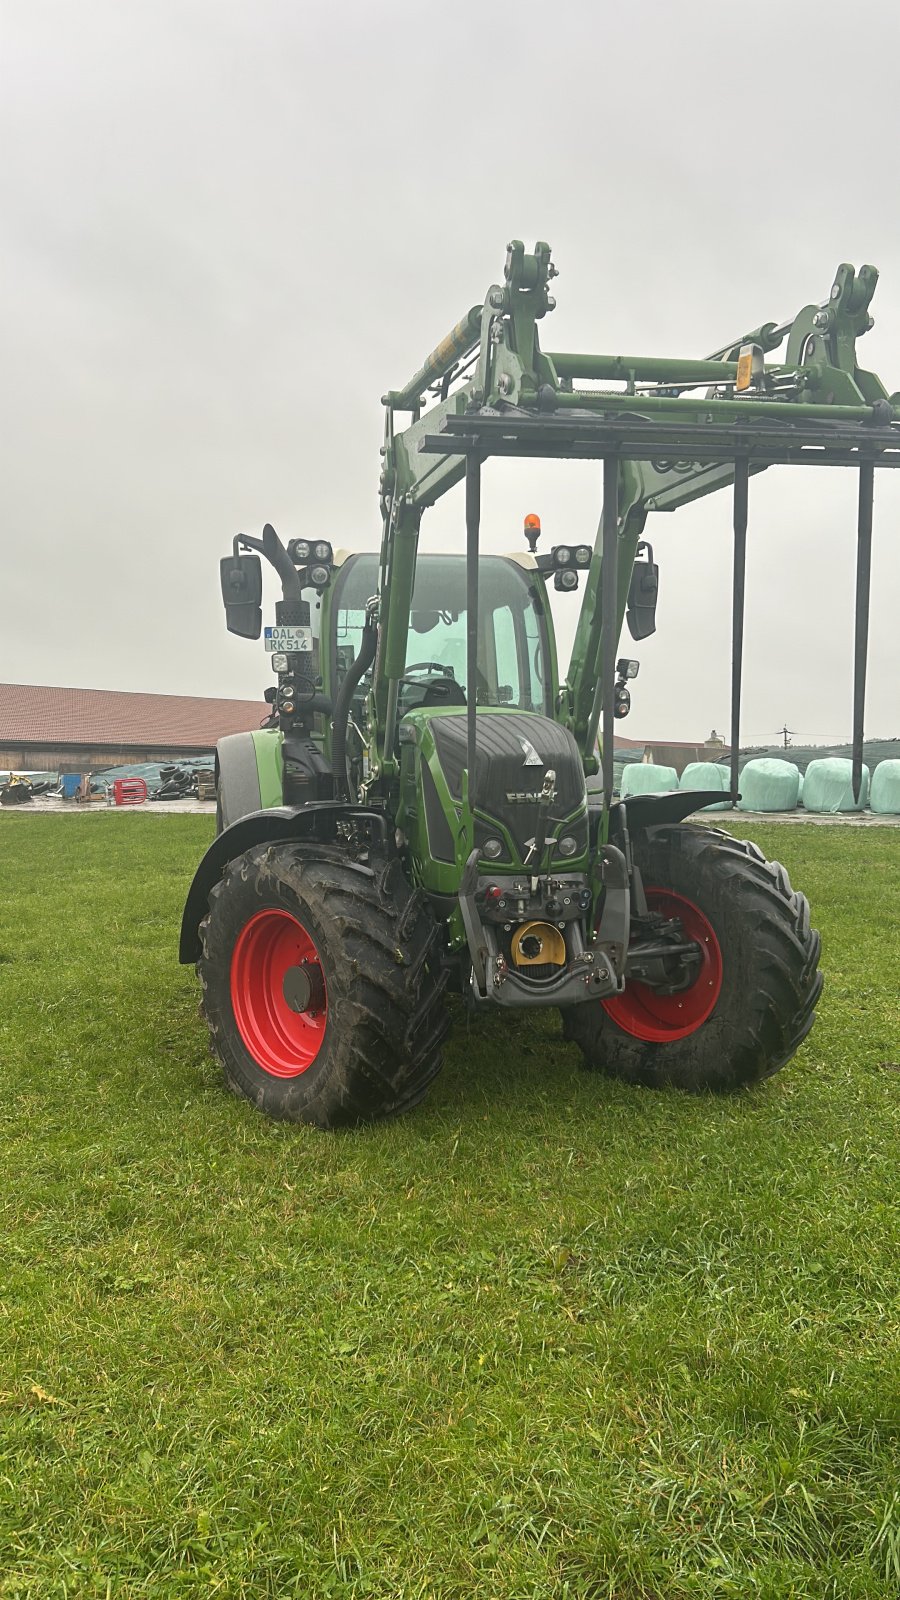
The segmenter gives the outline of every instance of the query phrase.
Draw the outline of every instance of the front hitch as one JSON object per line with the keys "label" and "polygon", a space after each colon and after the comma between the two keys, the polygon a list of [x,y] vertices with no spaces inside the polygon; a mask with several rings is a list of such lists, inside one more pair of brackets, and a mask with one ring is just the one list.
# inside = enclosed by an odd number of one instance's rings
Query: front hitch
{"label": "front hitch", "polygon": [[[458,898],[472,966],[471,987],[476,1000],[514,1007],[566,1006],[613,995],[622,991],[629,938],[630,906],[624,855],[615,846],[604,846],[599,861],[605,893],[602,913],[595,940],[586,943],[584,929],[585,912],[589,917],[593,896],[585,878],[543,875],[516,877],[503,882],[479,876],[477,849],[469,855],[461,880]],[[540,929],[565,935],[566,960],[555,975],[529,978],[527,963],[518,969],[503,946],[509,929]],[[515,934],[509,943],[514,957]],[[488,899],[502,889],[499,899]]]}

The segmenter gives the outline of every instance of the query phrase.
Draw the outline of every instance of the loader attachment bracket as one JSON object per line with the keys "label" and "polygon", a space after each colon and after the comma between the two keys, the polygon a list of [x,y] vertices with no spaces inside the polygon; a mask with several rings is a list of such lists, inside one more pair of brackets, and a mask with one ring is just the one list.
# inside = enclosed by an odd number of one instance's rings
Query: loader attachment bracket
{"label": "loader attachment bracket", "polygon": [[[597,732],[609,807],[615,694],[611,678],[620,627],[626,618],[635,639],[654,632],[657,575],[651,548],[641,549],[648,513],[672,511],[733,484],[732,691],[731,695],[732,803],[737,789],[749,481],[772,465],[851,466],[859,475],[853,711],[853,784],[858,795],[861,777],[872,536],[872,484],[875,468],[900,466],[900,398],[858,362],[857,343],[873,324],[869,309],[879,274],[870,266],[839,265],[823,301],[806,305],[788,322],[763,321],[702,359],[542,350],[538,333],[555,303],[548,287],[556,274],[548,245],[540,241],[531,254],[515,239],[508,248],[504,284],[494,284],[400,391],[388,393],[382,485],[382,589],[387,641],[377,661],[373,697],[376,778],[391,782],[397,676],[402,670],[421,512],[465,476],[467,484],[467,555],[477,561],[480,473],[490,456],[602,461],[604,501],[565,683],[556,710],[580,746],[586,772],[596,772]],[[396,430],[394,412],[407,406],[414,413],[410,426]]]}

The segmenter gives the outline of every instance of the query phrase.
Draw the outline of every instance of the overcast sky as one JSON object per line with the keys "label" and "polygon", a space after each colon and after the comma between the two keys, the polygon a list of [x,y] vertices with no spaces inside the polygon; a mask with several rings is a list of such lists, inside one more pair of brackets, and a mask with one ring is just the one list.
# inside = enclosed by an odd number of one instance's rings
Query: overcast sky
{"label": "overcast sky", "polygon": [[[766,319],[782,320],[827,295],[838,262],[873,262],[883,274],[860,359],[900,390],[900,226],[897,219],[899,5],[877,0],[852,12],[828,0],[609,0],[433,5],[386,0],[3,0],[0,159],[2,282],[0,680],[255,697],[268,680],[261,646],[226,634],[217,564],[237,531],[257,532],[268,518],[283,533],[376,549],[381,392],[404,381],[448,329],[500,277],[508,238],[549,239],[560,273],[547,347],[700,356]],[[768,740],[784,720],[805,739],[850,735],[855,486],[850,472],[778,469],[750,483],[745,736]],[[728,727],[731,505],[727,493],[647,524],[662,571],[658,634],[642,645],[630,736],[696,738]],[[595,535],[600,466],[490,463],[485,472],[485,549],[520,548],[523,513],[541,512],[546,543]],[[868,732],[900,735],[900,484],[878,476]],[[462,489],[424,519],[424,548],[463,548]],[[570,638],[575,604],[561,596],[560,633]]]}

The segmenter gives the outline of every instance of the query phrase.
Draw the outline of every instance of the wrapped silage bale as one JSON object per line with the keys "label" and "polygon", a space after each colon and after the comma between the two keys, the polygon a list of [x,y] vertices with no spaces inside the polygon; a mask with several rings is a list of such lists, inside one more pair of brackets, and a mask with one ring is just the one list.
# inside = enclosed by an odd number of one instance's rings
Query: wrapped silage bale
{"label": "wrapped silage bale", "polygon": [[[678,788],[685,791],[710,790],[719,790],[725,793],[730,793],[730,774],[724,767],[711,762],[694,762],[687,765],[681,775]],[[715,811],[730,809],[730,799],[703,806],[702,811]]]}
{"label": "wrapped silage bale", "polygon": [[872,776],[869,801],[870,809],[874,812],[882,814],[900,814],[900,759],[885,759],[877,765]]}
{"label": "wrapped silage bale", "polygon": [[620,793],[623,800],[631,795],[661,792],[678,789],[678,774],[674,767],[641,762],[628,764],[623,771]]}
{"label": "wrapped silage bale", "polygon": [[741,771],[739,785],[741,797],[737,807],[742,811],[765,812],[782,812],[795,810],[798,801],[800,788],[800,775],[798,767],[794,763],[778,758],[757,758],[747,762]]}
{"label": "wrapped silage bale", "polygon": [[852,762],[846,758],[831,757],[814,760],[807,766],[804,783],[804,805],[806,810],[813,813],[829,813],[833,814],[863,810],[867,804],[870,784],[870,772],[867,766],[863,766],[859,801],[854,803],[852,783]]}

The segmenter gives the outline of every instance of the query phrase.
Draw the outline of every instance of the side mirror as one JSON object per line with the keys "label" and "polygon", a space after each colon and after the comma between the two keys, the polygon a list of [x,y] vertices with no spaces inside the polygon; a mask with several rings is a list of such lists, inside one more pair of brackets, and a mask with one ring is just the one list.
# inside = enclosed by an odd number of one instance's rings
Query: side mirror
{"label": "side mirror", "polygon": [[[658,566],[653,560],[653,551],[649,543],[642,541],[638,546],[629,586],[626,618],[632,638],[639,641],[653,634],[656,629],[656,610],[658,595]],[[640,559],[643,551],[645,559]]]}
{"label": "side mirror", "polygon": [[262,627],[262,572],[260,556],[252,554],[224,557],[220,562],[220,579],[228,631],[246,638],[259,639]]}

